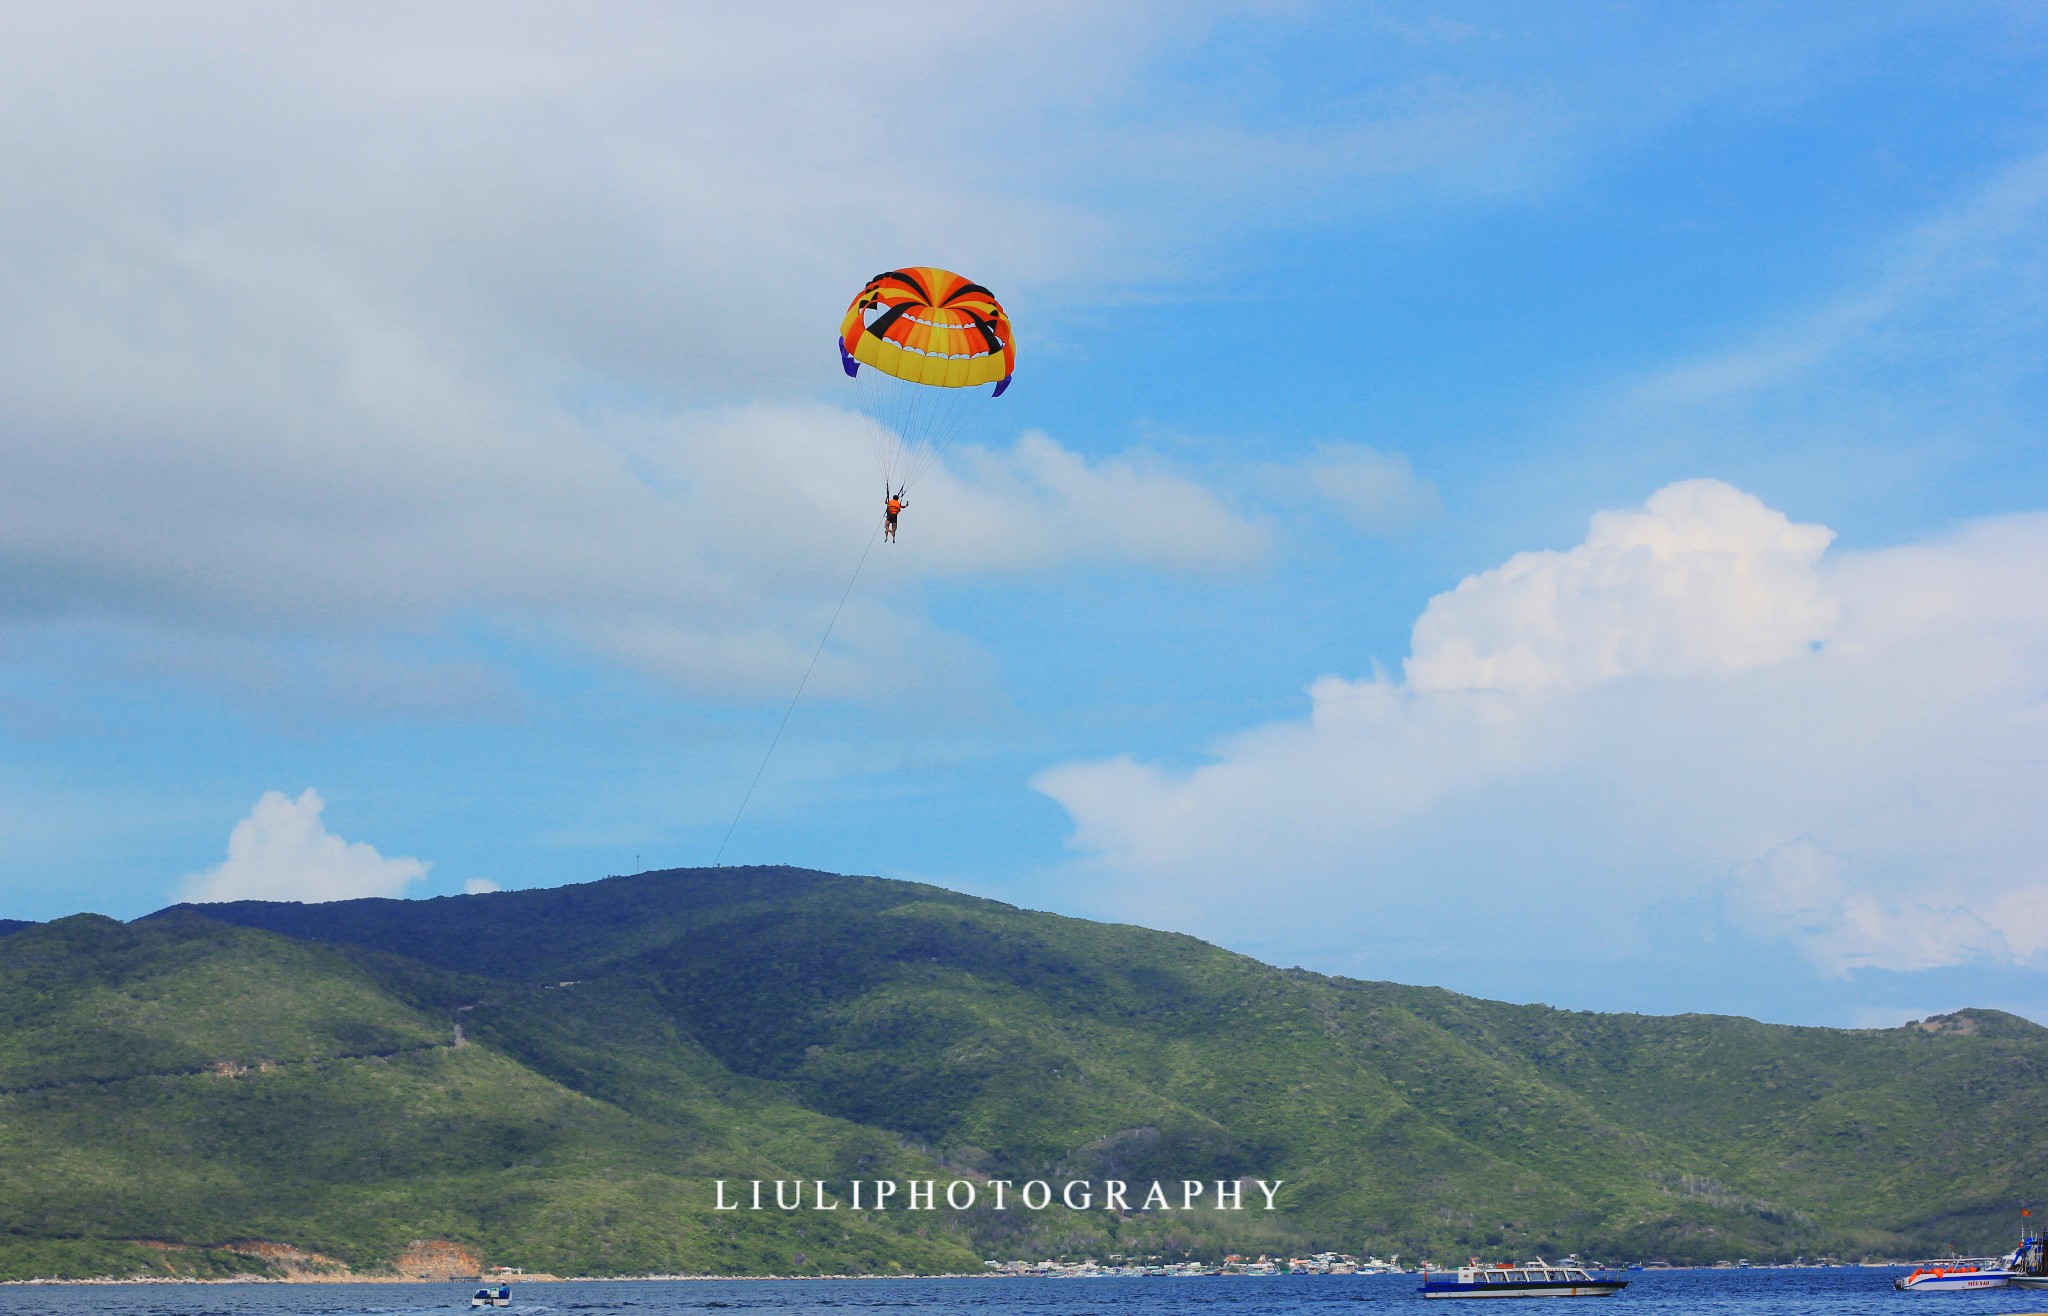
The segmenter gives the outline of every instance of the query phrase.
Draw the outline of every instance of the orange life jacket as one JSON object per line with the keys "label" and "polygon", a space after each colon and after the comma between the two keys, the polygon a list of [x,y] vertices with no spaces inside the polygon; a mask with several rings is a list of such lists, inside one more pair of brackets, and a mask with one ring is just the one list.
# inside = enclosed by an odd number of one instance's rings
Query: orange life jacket
{"label": "orange life jacket", "polygon": [[886,508],[889,515],[893,516],[898,514],[902,507],[902,502],[898,499],[893,497],[888,500]]}

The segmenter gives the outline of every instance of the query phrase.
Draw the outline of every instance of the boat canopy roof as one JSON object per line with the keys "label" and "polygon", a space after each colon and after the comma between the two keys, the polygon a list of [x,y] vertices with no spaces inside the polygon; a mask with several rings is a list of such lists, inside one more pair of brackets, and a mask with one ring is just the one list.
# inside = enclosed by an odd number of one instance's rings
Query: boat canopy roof
{"label": "boat canopy roof", "polygon": [[1592,1278],[1585,1267],[1577,1265],[1558,1265],[1540,1261],[1530,1263],[1493,1263],[1481,1266],[1461,1267],[1458,1272],[1460,1282],[1475,1283],[1555,1282],[1572,1280],[1592,1283]]}

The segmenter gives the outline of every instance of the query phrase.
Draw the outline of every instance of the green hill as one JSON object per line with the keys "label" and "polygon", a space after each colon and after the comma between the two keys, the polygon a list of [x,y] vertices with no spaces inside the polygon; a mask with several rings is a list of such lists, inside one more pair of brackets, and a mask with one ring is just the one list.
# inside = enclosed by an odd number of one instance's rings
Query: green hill
{"label": "green hill", "polygon": [[[2044,1179],[2048,1029],[1983,1010],[1900,1031],[1785,1028],[1735,1018],[1577,1014],[1276,969],[1182,936],[1038,914],[917,884],[780,869],[660,872],[562,888],[427,900],[177,907],[128,926],[87,915],[22,929],[0,940],[0,1276],[264,1268],[259,1239],[376,1271],[422,1240],[446,1240],[490,1261],[561,1273],[921,1271],[979,1269],[981,1257],[1338,1250],[1437,1256],[1571,1251],[1680,1260],[1919,1253],[2002,1242],[2017,1202]],[[1235,1179],[1285,1180],[1277,1212],[713,1212],[714,1179]]]}

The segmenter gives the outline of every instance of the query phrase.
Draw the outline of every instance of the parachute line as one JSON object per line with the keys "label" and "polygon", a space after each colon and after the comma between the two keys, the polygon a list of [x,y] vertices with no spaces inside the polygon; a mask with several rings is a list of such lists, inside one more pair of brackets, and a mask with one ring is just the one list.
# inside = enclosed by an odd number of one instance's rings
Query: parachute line
{"label": "parachute line", "polygon": [[781,719],[759,766],[714,856],[714,867],[722,867],[722,856],[772,757],[835,626],[882,528],[879,520],[860,557],[844,591]]}
{"label": "parachute line", "polygon": [[965,431],[991,393],[987,387],[935,388],[905,381],[876,370],[862,370],[853,379],[877,467],[891,488],[912,486],[936,464]]}

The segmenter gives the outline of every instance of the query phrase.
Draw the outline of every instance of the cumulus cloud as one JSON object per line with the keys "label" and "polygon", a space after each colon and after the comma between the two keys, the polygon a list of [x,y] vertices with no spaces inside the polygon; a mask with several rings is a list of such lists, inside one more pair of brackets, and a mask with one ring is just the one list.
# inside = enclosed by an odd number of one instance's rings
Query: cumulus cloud
{"label": "cumulus cloud", "polygon": [[1733,671],[1781,660],[1824,638],[1839,617],[1840,602],[1823,596],[1816,564],[1834,536],[1825,527],[1795,524],[1754,497],[1715,480],[1692,480],[1659,489],[1640,510],[1599,513],[1583,543],[1566,552],[1525,552],[1433,599],[1414,628],[1413,651],[1404,666],[1409,686],[1415,690],[1512,689],[1593,684],[1627,675]]}
{"label": "cumulus cloud", "polygon": [[464,886],[464,894],[472,895],[493,893],[502,889],[493,881],[482,878],[472,878],[466,880]]}
{"label": "cumulus cloud", "polygon": [[1725,483],[1693,480],[1658,491],[1642,508],[1600,514],[1575,548],[1520,555],[1432,600],[1416,624],[1404,679],[1325,677],[1311,685],[1309,718],[1250,730],[1215,746],[1213,761],[1183,772],[1126,758],[1057,766],[1036,783],[1067,809],[1097,907],[1175,911],[1185,925],[1244,942],[1293,922],[1301,907],[1371,908],[1328,920],[1336,935],[1369,921],[1373,947],[1394,947],[1433,917],[1460,910],[1512,910],[1516,936],[1472,944],[1432,942],[1436,956],[1627,956],[1706,934],[1699,910],[1717,910],[1730,931],[1793,946],[1822,974],[1966,964],[2041,964],[2048,949],[2048,812],[2039,808],[2048,723],[2048,516],[1996,517],[1930,542],[1831,555],[1826,528],[1800,524]]}
{"label": "cumulus cloud", "polygon": [[203,903],[253,899],[314,903],[373,896],[396,897],[425,875],[429,865],[411,857],[386,858],[368,843],[348,841],[327,831],[321,816],[326,802],[310,787],[295,800],[278,791],[267,791],[230,835],[226,862],[186,879],[179,890],[180,898]]}

